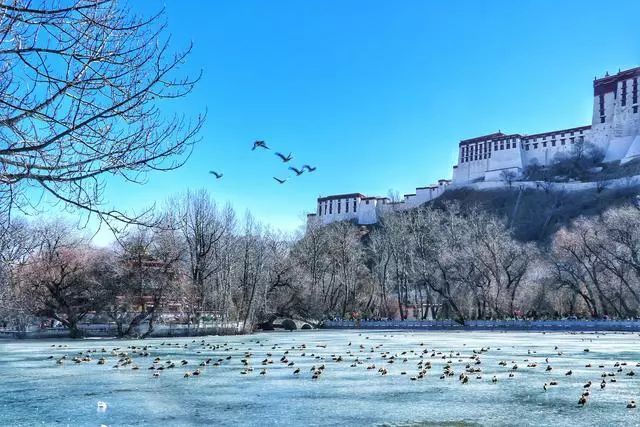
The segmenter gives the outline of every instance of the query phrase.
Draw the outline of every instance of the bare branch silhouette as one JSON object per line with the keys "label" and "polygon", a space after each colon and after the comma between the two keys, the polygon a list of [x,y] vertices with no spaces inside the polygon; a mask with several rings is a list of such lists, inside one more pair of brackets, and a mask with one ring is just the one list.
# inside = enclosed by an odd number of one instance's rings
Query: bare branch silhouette
{"label": "bare branch silhouette", "polygon": [[34,4],[28,0],[0,1],[0,213],[5,214],[12,209],[34,210],[39,206],[38,193],[47,195],[47,199],[59,200],[68,208],[77,209],[106,221],[115,220],[127,223],[143,223],[145,218],[106,208],[103,196],[107,177],[114,176],[134,183],[144,183],[148,171],[176,169],[187,160],[205,116],[193,118],[178,114],[168,118],[162,111],[160,103],[190,94],[199,77],[179,76],[179,68],[191,52],[191,46],[171,55],[162,11],[151,17],[139,17],[113,1],[63,0]]}

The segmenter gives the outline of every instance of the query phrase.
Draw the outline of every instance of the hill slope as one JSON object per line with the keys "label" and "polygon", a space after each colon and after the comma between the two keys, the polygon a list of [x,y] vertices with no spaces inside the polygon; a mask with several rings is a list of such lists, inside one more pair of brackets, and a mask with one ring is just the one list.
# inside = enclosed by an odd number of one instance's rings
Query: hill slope
{"label": "hill slope", "polygon": [[537,241],[543,243],[548,241],[549,237],[556,231],[578,217],[598,215],[609,208],[634,202],[640,191],[640,186],[636,185],[621,188],[598,190],[593,189],[578,191],[552,191],[546,192],[542,190],[509,188],[486,190],[458,189],[447,191],[439,198],[430,203],[437,207],[447,202],[455,201],[466,207],[475,207],[507,219],[513,228],[516,238],[523,241]]}

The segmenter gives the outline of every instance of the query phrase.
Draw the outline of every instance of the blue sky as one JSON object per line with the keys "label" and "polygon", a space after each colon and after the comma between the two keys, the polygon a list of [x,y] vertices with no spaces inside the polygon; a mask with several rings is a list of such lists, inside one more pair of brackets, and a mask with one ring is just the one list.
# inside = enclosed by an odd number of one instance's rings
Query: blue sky
{"label": "blue sky", "polygon": [[[533,133],[590,123],[593,77],[640,65],[639,2],[565,1],[353,1],[349,0],[251,1],[167,1],[166,10],[174,47],[178,48],[193,41],[195,50],[183,70],[194,73],[203,70],[203,79],[190,98],[175,101],[172,108],[195,113],[208,108],[208,120],[202,132],[202,140],[184,168],[166,173],[152,173],[144,186],[110,181],[104,197],[124,209],[138,209],[190,188],[207,188],[220,203],[231,202],[240,213],[248,209],[259,219],[278,228],[293,230],[301,224],[304,212],[314,211],[317,196],[358,191],[370,195],[385,195],[390,188],[405,194],[442,178],[450,178],[459,140],[496,131]],[[286,175],[286,169],[271,152],[250,152],[251,142],[263,138],[271,147],[294,155],[293,165],[316,164],[318,170],[278,186],[270,177]],[[129,0],[131,8],[144,14],[157,10],[159,2]],[[212,169],[224,172],[224,179],[215,182],[207,172]]]}

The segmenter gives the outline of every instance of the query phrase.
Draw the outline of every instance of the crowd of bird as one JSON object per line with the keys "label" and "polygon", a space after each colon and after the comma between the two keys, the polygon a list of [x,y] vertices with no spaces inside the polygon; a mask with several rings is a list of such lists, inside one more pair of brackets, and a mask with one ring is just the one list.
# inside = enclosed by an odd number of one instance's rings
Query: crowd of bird
{"label": "crowd of bird", "polygon": [[[482,347],[465,352],[437,350],[422,342],[415,348],[394,352],[385,350],[384,343],[374,343],[360,333],[362,344],[340,344],[341,352],[330,352],[326,343],[301,344],[290,346],[276,343],[270,344],[259,339],[249,341],[243,349],[242,344],[227,342],[211,342],[211,337],[183,342],[167,341],[122,347],[103,348],[93,348],[68,355],[69,345],[52,345],[60,355],[50,355],[47,359],[54,360],[57,365],[69,365],[94,364],[109,367],[113,370],[148,370],[153,379],[177,371],[184,379],[206,375],[215,375],[214,370],[228,368],[243,376],[267,376],[270,371],[281,369],[290,370],[291,378],[308,379],[316,382],[338,365],[347,365],[353,369],[360,369],[370,375],[388,376],[399,375],[412,382],[423,381],[429,378],[443,380],[456,380],[462,385],[483,380],[495,385],[512,380],[524,371],[542,370],[548,378],[538,389],[543,394],[564,382],[574,387],[576,381],[569,380],[577,366],[565,371],[553,366],[565,355],[556,345],[551,353],[539,356],[536,349],[528,349],[526,357],[518,360],[499,360],[496,366],[489,366],[490,375],[484,375],[485,355],[500,352],[501,348]],[[594,392],[601,393],[622,379],[630,380],[636,377],[633,367],[640,368],[640,364],[626,361],[606,362],[584,364],[585,369],[593,372],[593,377],[581,386],[577,402],[578,406],[585,406]],[[628,400],[625,406],[630,409],[636,408],[635,400]],[[181,351],[185,353],[185,358],[170,357]],[[586,354],[590,348],[584,348]]]}
{"label": "crowd of bird", "polygon": [[[300,167],[296,167],[289,164],[293,159],[293,156],[291,152],[286,155],[280,152],[274,152],[274,155],[280,159],[285,165],[288,165],[288,170],[293,173],[283,178],[274,176],[273,179],[279,184],[283,184],[289,180],[289,178],[293,176],[298,177],[306,173],[311,173],[316,171],[317,167],[308,164],[304,164]],[[264,140],[255,140],[251,149],[253,151],[262,151],[271,150]],[[224,174],[219,171],[212,170],[208,172],[213,175],[217,180],[223,178]]]}

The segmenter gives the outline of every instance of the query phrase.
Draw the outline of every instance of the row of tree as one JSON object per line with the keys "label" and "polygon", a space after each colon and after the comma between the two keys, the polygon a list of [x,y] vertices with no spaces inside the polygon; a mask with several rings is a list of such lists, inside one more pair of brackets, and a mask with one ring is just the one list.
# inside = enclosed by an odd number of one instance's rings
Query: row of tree
{"label": "row of tree", "polygon": [[335,223],[328,226],[309,224],[307,231],[293,246],[291,256],[298,271],[296,285],[303,295],[304,315],[316,317],[347,317],[354,312],[366,317],[416,317],[452,318],[457,320],[518,317],[551,318],[573,316],[630,318],[640,315],[640,232],[636,226],[640,221],[640,210],[631,205],[608,210],[602,215],[579,219],[556,233],[546,242],[523,242],[514,238],[512,231],[504,220],[479,210],[450,203],[441,208],[428,207],[385,215],[379,225],[369,230],[346,223]]}
{"label": "row of tree", "polygon": [[236,325],[246,330],[280,316],[318,320],[337,317],[401,317],[471,319],[525,317],[590,316],[636,317],[640,309],[640,233],[635,225],[640,222],[640,210],[632,206],[613,209],[598,217],[582,218],[556,233],[548,244],[523,243],[515,239],[504,220],[480,211],[451,203],[439,208],[427,207],[385,215],[379,225],[367,229],[344,221],[324,226],[313,221],[295,238],[264,227],[249,214],[240,220],[230,206],[218,207],[206,191],[190,192],[170,200],[155,227],[138,226],[119,236],[112,247],[97,248],[75,227],[62,221],[35,223],[13,220],[0,239],[0,313],[4,321],[22,328],[35,320],[55,319],[78,336],[82,322],[114,322],[120,336],[145,335],[159,322],[189,322],[197,326],[208,320]]}
{"label": "row of tree", "polygon": [[275,295],[290,282],[287,260],[289,243],[283,236],[261,225],[249,214],[240,220],[230,207],[219,207],[205,191],[187,193],[171,200],[155,226],[136,226],[119,236],[115,244],[108,248],[92,246],[89,238],[72,225],[60,220],[43,223],[30,223],[14,220],[1,236],[0,249],[2,256],[2,280],[0,284],[0,320],[23,328],[35,319],[57,321],[69,328],[74,336],[81,335],[79,325],[84,322],[115,322],[120,336],[147,335],[158,321],[200,324],[206,320],[236,324],[248,329],[264,314],[267,296]]}

